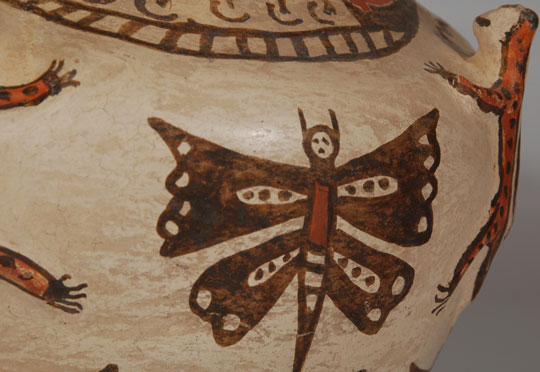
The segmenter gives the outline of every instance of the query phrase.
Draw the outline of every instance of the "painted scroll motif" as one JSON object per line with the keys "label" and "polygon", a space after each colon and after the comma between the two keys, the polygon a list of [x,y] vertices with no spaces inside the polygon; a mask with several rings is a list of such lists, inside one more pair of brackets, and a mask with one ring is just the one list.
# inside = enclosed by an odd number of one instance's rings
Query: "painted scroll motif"
{"label": "painted scroll motif", "polygon": [[266,0],[264,7],[255,6],[251,0],[205,0],[198,2],[175,2],[167,0],[0,0],[0,4],[6,4],[42,17],[50,21],[83,31],[108,36],[139,45],[170,53],[211,58],[244,59],[271,61],[345,61],[380,58],[397,52],[415,37],[418,27],[418,17],[416,3],[412,0],[312,0],[288,2],[284,0]]}
{"label": "painted scroll motif", "polygon": [[303,216],[305,225],[299,230],[276,236],[257,246],[221,260],[206,270],[193,285],[189,302],[191,310],[203,320],[211,324],[216,344],[227,346],[236,344],[265,317],[296,276],[298,284],[298,324],[293,372],[301,371],[308,354],[326,297],[364,334],[373,335],[378,332],[391,312],[407,295],[413,283],[415,271],[410,265],[393,255],[375,250],[336,227],[338,218],[342,218],[356,228],[387,242],[409,247],[421,246],[430,240],[433,226],[432,202],[437,194],[436,170],[440,162],[440,152],[436,134],[439,112],[434,110],[412,124],[403,134],[372,152],[335,167],[335,161],[340,145],[340,132],[336,114],[329,110],[332,126],[318,125],[308,128],[303,112],[299,109],[304,151],[310,162],[310,168],[289,165],[240,154],[192,135],[160,119],[150,118],[149,123],[160,135],[176,159],[177,165],[167,178],[166,187],[173,197],[159,219],[156,229],[164,241],[159,254],[166,257],[182,256]]}

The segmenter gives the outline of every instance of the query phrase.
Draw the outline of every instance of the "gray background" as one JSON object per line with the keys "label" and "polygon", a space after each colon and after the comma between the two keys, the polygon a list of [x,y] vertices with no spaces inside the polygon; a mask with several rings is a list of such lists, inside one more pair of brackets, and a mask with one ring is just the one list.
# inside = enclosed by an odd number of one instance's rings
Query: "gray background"
{"label": "gray background", "polygon": [[[523,131],[522,166],[516,219],[511,233],[500,249],[482,290],[476,300],[464,312],[453,330],[434,367],[432,372],[531,372],[540,371],[540,289],[540,246],[536,234],[540,232],[540,84],[540,31],[536,38],[530,58],[529,71],[522,120]],[[472,25],[476,16],[508,3],[500,0],[418,0],[421,4],[444,19],[461,33],[476,47],[477,43],[472,31]],[[540,13],[540,0],[521,0],[521,4]]]}

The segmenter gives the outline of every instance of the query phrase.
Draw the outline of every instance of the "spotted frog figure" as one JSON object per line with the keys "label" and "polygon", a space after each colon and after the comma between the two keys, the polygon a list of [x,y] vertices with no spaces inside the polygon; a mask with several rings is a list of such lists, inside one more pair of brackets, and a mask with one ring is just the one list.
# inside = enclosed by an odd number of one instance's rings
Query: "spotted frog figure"
{"label": "spotted frog figure", "polygon": [[17,86],[7,87],[0,86],[0,110],[8,109],[21,106],[32,106],[37,105],[44,101],[47,97],[59,94],[63,88],[70,86],[77,87],[80,83],[73,79],[78,71],[72,70],[60,76],[60,72],[64,65],[64,61],[53,61],[47,71],[35,80],[29,83]]}
{"label": "spotted frog figure", "polygon": [[[472,97],[483,112],[498,115],[499,133],[498,170],[499,176],[499,185],[490,207],[488,221],[464,252],[455,269],[453,277],[448,285],[441,285],[437,288],[444,295],[436,297],[437,306],[433,312],[438,314],[445,306],[463,277],[480,251],[487,248],[488,252],[482,264],[474,285],[473,300],[477,295],[485,279],[496,252],[509,231],[512,224],[518,180],[520,140],[520,115],[524,93],[526,72],[530,48],[539,22],[538,15],[531,10],[516,6],[506,6],[498,10],[477,18],[475,27],[478,38],[487,37],[484,32],[492,34],[490,28],[497,27],[505,31],[501,40],[491,40],[492,48],[500,48],[501,67],[498,80],[489,88],[477,86],[465,77],[446,70],[442,65],[431,62],[426,65],[427,71],[441,76],[449,82],[452,87],[462,94]],[[506,17],[496,17],[500,11],[514,12],[519,11],[519,20],[507,29],[493,23]]]}
{"label": "spotted frog figure", "polygon": [[87,287],[86,283],[81,284],[70,288],[63,283],[72,278],[67,273],[58,279],[42,267],[27,257],[10,249],[0,246],[0,279],[5,281],[30,294],[33,296],[43,300],[48,304],[67,313],[73,314],[81,312],[83,308],[78,302],[72,301],[77,299],[86,298],[86,294],[82,293],[75,293]]}

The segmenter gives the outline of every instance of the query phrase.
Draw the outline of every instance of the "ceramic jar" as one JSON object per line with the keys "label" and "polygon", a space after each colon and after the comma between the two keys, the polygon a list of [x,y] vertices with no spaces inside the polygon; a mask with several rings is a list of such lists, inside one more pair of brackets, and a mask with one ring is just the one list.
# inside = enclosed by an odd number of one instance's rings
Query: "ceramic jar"
{"label": "ceramic jar", "polygon": [[518,173],[521,107],[529,49],[539,21],[534,12],[519,6],[506,6],[478,17],[474,26],[481,47],[475,52],[449,25],[411,0],[209,0],[0,0],[0,65],[1,183],[0,246],[0,296],[3,337],[0,342],[2,368],[12,371],[96,371],[111,363],[104,371],[356,371],[428,371],[456,319],[480,289],[494,257],[512,222]]}

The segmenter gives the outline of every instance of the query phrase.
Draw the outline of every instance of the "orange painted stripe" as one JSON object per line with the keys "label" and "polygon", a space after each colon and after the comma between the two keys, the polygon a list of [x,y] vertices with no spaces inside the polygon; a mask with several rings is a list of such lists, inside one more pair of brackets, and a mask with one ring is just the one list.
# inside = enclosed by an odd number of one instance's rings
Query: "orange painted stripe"
{"label": "orange painted stripe", "polygon": [[9,257],[15,265],[13,266],[8,266],[0,265],[0,276],[12,282],[34,294],[41,297],[48,288],[49,286],[49,280],[35,268],[24,262],[16,257],[10,255],[5,252],[0,251],[0,257]]}
{"label": "orange painted stripe", "polygon": [[326,247],[328,243],[328,230],[329,218],[328,214],[329,204],[329,187],[320,185],[321,184],[316,183],[315,192],[315,196],[313,208],[312,219],[310,228],[309,241],[320,246]]}

